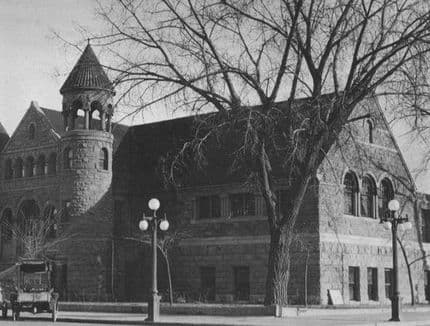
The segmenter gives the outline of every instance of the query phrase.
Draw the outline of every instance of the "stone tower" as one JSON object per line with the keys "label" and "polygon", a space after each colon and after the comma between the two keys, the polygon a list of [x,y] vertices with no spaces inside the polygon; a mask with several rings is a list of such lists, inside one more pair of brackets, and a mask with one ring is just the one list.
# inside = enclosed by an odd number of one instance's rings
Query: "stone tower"
{"label": "stone tower", "polygon": [[[109,254],[113,223],[113,205],[111,185],[112,175],[113,137],[111,131],[111,119],[113,112],[113,98],[115,94],[112,85],[89,44],[84,51],[60,90],[63,97],[63,116],[65,132],[60,141],[59,150],[59,170],[62,178],[61,189],[61,197],[63,201],[63,209],[67,210],[67,214],[73,233],[80,239],[79,243],[65,249],[68,262],[68,278],[69,298],[73,299],[70,292],[85,289],[86,296],[98,300],[105,298],[109,289],[108,276],[110,267]],[[87,275],[91,275],[94,279],[90,279]]]}

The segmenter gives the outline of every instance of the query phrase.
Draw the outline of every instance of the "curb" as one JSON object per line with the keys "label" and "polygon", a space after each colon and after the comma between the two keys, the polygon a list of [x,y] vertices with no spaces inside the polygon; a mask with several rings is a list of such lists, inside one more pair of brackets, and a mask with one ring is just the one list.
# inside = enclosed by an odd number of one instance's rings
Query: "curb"
{"label": "curb", "polygon": [[[238,326],[233,323],[229,324],[225,323],[204,323],[186,322],[188,323],[180,322],[170,322],[166,321],[152,322],[144,322],[144,319],[140,320],[125,320],[105,319],[89,318],[89,319],[69,317],[58,317],[57,322],[78,323],[93,324],[116,325],[146,325],[169,326]],[[19,321],[41,321],[52,322],[51,318],[41,317],[34,318],[30,317],[20,317]],[[252,325],[240,324],[240,326],[256,326]],[[13,319],[7,319],[11,321]]]}

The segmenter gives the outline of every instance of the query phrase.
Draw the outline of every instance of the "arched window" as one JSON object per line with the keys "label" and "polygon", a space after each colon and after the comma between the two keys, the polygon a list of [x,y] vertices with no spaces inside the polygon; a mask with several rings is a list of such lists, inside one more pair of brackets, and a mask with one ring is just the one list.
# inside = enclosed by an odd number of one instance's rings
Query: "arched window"
{"label": "arched window", "polygon": [[376,218],[376,209],[375,205],[376,199],[376,187],[375,183],[371,177],[369,176],[365,176],[362,181],[361,200],[361,216],[367,217],[371,217]]}
{"label": "arched window", "polygon": [[31,140],[35,138],[35,126],[32,122],[32,124],[30,124],[29,129],[29,139]]}
{"label": "arched window", "polygon": [[[99,120],[100,121],[93,121],[91,122],[90,129],[101,129],[102,123],[102,116],[103,108],[100,102],[98,101],[93,101],[90,106],[91,113],[90,118],[91,116],[90,122],[92,118],[93,120],[93,115],[96,110],[98,112]],[[95,124],[95,122],[97,122],[98,125]]]}
{"label": "arched window", "polygon": [[34,176],[34,170],[35,166],[34,162],[34,158],[30,156],[26,159],[25,170],[25,177],[30,177]]}
{"label": "arched window", "polygon": [[22,178],[23,174],[23,160],[21,158],[17,158],[15,162],[14,170],[16,179],[17,178]]}
{"label": "arched window", "polygon": [[384,217],[385,215],[388,211],[388,202],[394,198],[394,192],[393,187],[391,182],[388,178],[384,178],[381,182],[380,186],[379,199],[379,217]]}
{"label": "arched window", "polygon": [[343,185],[344,183],[344,213],[346,214],[353,215],[357,215],[357,208],[358,190],[358,186],[356,177],[353,172],[349,172],[345,175]]}
{"label": "arched window", "polygon": [[11,179],[13,176],[12,160],[11,159],[7,159],[5,162],[5,168],[4,175],[5,179]]}
{"label": "arched window", "polygon": [[63,156],[63,160],[64,164],[63,165],[64,169],[71,169],[73,166],[73,150],[70,148],[66,148],[64,151]]}
{"label": "arched window", "polygon": [[46,160],[44,155],[42,154],[41,154],[38,159],[37,164],[36,174],[39,175],[45,175],[46,173]]}
{"label": "arched window", "polygon": [[56,160],[57,158],[56,153],[52,153],[49,155],[48,164],[48,169],[47,173],[50,175],[55,175],[56,173]]}
{"label": "arched window", "polygon": [[104,170],[108,170],[108,151],[106,148],[102,148],[100,151],[99,156],[99,168]]}
{"label": "arched window", "polygon": [[367,140],[369,143],[373,143],[374,141],[373,137],[374,125],[372,121],[373,120],[366,120],[367,134]]}
{"label": "arched window", "polygon": [[13,224],[12,215],[12,211],[10,208],[6,208],[3,212],[1,219],[1,248],[2,246],[2,249],[4,244],[11,241],[12,239],[12,232]]}

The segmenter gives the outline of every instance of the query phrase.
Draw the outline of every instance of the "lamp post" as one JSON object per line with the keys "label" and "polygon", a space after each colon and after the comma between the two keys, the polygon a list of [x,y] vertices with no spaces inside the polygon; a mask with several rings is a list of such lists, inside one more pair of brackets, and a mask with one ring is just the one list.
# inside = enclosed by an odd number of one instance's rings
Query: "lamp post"
{"label": "lamp post", "polygon": [[392,243],[393,265],[393,271],[392,275],[393,279],[391,303],[391,317],[390,321],[400,321],[399,312],[400,314],[400,304],[399,297],[400,297],[398,277],[398,264],[397,241],[397,230],[400,229],[407,230],[412,228],[411,222],[408,221],[408,217],[401,217],[396,214],[400,207],[399,203],[395,198],[388,203],[388,207],[389,211],[387,215],[381,218],[381,222],[383,222],[386,229],[391,229],[392,235]]}
{"label": "lamp post", "polygon": [[153,198],[148,201],[148,206],[153,212],[153,216],[148,216],[148,217],[144,214],[142,219],[139,223],[139,230],[144,231],[150,229],[152,232],[152,289],[151,294],[148,300],[148,316],[146,321],[152,322],[156,322],[159,320],[160,304],[160,296],[158,295],[157,282],[157,231],[158,227],[163,231],[167,231],[169,227],[169,223],[166,218],[160,219],[157,215],[157,211],[160,207],[160,203],[158,199]]}

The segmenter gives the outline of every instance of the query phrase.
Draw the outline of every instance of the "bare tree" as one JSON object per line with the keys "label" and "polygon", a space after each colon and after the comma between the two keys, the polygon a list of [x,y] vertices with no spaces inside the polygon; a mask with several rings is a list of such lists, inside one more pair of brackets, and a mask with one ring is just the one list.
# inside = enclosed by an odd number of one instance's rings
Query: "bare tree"
{"label": "bare tree", "polygon": [[26,218],[23,216],[18,220],[21,222],[11,224],[6,221],[2,221],[2,230],[3,236],[7,235],[15,240],[19,249],[18,258],[33,259],[42,259],[49,258],[49,254],[58,249],[60,245],[66,241],[70,240],[73,236],[64,224],[61,224],[61,210],[59,214],[53,210],[49,210],[46,216],[38,217]]}
{"label": "bare tree", "polygon": [[[386,95],[403,94],[416,99],[426,95],[418,78],[411,78],[407,71],[419,71],[419,66],[427,63],[430,44],[430,11],[428,2],[416,0],[277,0],[268,2],[263,0],[162,0],[152,1],[128,0],[113,0],[109,2],[100,1],[99,13],[107,26],[106,32],[99,35],[92,35],[92,39],[112,53],[112,64],[108,68],[115,73],[120,102],[125,103],[134,112],[162,104],[177,108],[190,109],[197,113],[216,111],[216,114],[201,116],[196,121],[194,140],[186,143],[172,164],[171,175],[172,180],[180,176],[183,163],[176,165],[185,155],[193,155],[202,166],[206,164],[209,143],[217,140],[228,153],[232,170],[241,171],[263,195],[266,207],[271,240],[269,253],[265,303],[287,304],[287,289],[290,267],[290,247],[293,239],[294,227],[309,181],[346,124],[351,121],[350,116],[357,104],[378,91]],[[273,180],[280,170],[286,177],[287,204],[284,214],[280,214]],[[414,101],[401,101],[412,110]],[[223,136],[235,142],[219,141]]]}
{"label": "bare tree", "polygon": [[[167,273],[169,288],[169,299],[171,306],[173,303],[173,288],[171,271],[170,264],[170,257],[169,255],[172,249],[178,245],[180,241],[190,237],[191,233],[186,230],[181,229],[177,229],[173,231],[168,231],[167,233],[157,237],[157,246],[160,253],[161,253],[166,264]],[[124,240],[136,241],[144,244],[148,246],[152,246],[152,240],[151,235],[147,233],[143,233],[138,237],[123,237]]]}

